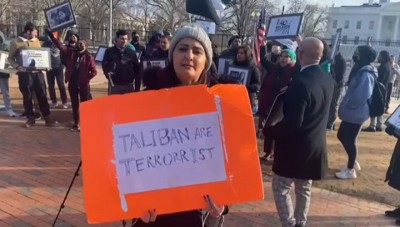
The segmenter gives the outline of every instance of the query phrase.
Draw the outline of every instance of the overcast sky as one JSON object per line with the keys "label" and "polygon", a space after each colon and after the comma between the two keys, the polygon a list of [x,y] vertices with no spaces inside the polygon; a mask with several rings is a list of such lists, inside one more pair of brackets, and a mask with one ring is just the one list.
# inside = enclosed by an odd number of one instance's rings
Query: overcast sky
{"label": "overcast sky", "polygon": [[[333,1],[335,4],[335,6],[350,5],[360,5],[364,3],[368,3],[368,0],[351,0],[353,1],[347,0],[312,0],[308,0],[308,2],[312,3],[316,3],[323,4],[329,6],[331,6]],[[400,0],[391,0],[391,2],[397,2]],[[379,2],[379,0],[374,0],[374,2]],[[289,2],[291,0],[286,0],[286,2]]]}

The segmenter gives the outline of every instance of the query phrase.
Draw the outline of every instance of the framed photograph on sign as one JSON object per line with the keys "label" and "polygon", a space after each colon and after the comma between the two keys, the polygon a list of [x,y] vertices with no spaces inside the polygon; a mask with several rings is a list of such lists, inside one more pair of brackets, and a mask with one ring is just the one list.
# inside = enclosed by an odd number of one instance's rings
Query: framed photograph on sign
{"label": "framed photograph on sign", "polygon": [[250,68],[245,67],[241,67],[230,65],[228,68],[228,76],[235,80],[239,83],[243,85],[247,85],[249,84]]}
{"label": "framed photograph on sign", "polygon": [[98,62],[102,62],[104,58],[105,52],[106,51],[108,47],[106,46],[99,46],[96,53],[95,57],[95,61]]}
{"label": "framed photograph on sign", "polygon": [[21,49],[21,56],[20,61],[21,59],[20,65],[21,65],[28,70],[41,70],[50,69],[51,65],[50,48],[29,48],[25,49]]}
{"label": "framed photograph on sign", "polygon": [[266,36],[270,39],[282,39],[293,38],[295,37],[299,34],[302,22],[303,16],[302,12],[299,14],[288,14],[273,16],[271,16],[269,21],[267,34]]}
{"label": "framed photograph on sign", "polygon": [[9,73],[9,66],[7,58],[8,58],[8,52],[2,51],[0,51],[0,72],[7,73]]}
{"label": "framed photograph on sign", "polygon": [[143,60],[143,69],[145,69],[151,67],[157,67],[155,66],[159,67],[164,68],[167,66],[167,60],[165,59],[149,59],[147,60]]}
{"label": "framed photograph on sign", "polygon": [[219,75],[224,74],[226,74],[228,69],[229,65],[233,63],[233,60],[228,58],[219,58],[218,61],[218,71],[217,71]]}
{"label": "framed photograph on sign", "polygon": [[76,24],[76,21],[73,9],[70,1],[66,1],[66,2],[59,4],[45,10],[44,11],[46,20],[48,24],[49,28],[49,30],[54,31],[60,30],[71,26]]}

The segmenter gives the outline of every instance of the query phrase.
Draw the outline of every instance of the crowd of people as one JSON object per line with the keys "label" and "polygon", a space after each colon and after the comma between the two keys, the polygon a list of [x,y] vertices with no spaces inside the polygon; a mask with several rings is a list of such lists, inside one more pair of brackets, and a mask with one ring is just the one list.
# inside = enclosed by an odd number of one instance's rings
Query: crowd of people
{"label": "crowd of people", "polygon": [[[218,56],[216,46],[204,30],[194,25],[188,25],[177,30],[174,35],[166,31],[155,31],[146,46],[140,44],[140,37],[136,31],[131,34],[132,39],[129,43],[129,33],[125,30],[116,31],[114,46],[107,49],[102,62],[102,70],[108,81],[108,94],[111,95],[199,84],[205,84],[210,87],[216,84],[239,83],[225,74],[217,74],[218,58],[230,58],[234,66],[250,68],[249,81],[246,85],[251,106],[258,105],[259,122],[256,129],[259,136],[264,138],[264,155],[261,160],[272,161],[274,174],[272,182],[273,195],[282,226],[305,226],[311,199],[311,191],[312,181],[324,179],[327,167],[327,155],[326,132],[335,130],[335,122],[338,114],[341,121],[337,135],[348,156],[347,166],[335,174],[339,179],[354,179],[361,168],[357,160],[357,138],[363,124],[370,116],[369,104],[376,81],[383,83],[387,90],[386,112],[388,112],[391,88],[400,72],[394,57],[384,50],[378,56],[379,67],[377,71],[373,63],[377,56],[375,50],[367,45],[358,47],[353,56],[354,65],[350,71],[348,80],[345,80],[346,63],[340,52],[336,51],[333,59],[330,58],[332,51],[326,42],[314,37],[295,37],[299,47],[294,50],[272,40],[265,40],[261,48],[261,64],[257,65],[250,47],[241,43],[241,37],[233,36],[229,41],[229,47]],[[79,103],[92,99],[89,81],[98,74],[93,56],[88,52],[88,43],[72,32],[66,44],[59,41],[50,31],[46,31],[49,38],[41,45],[37,37],[37,28],[32,23],[28,23],[22,34],[11,43],[8,61],[17,72],[19,87],[23,97],[24,115],[27,119],[26,127],[33,127],[37,118],[34,110],[39,111],[47,126],[58,125],[49,111],[58,106],[54,85],[56,81],[60,92],[62,108],[68,108],[65,82],[69,91],[74,123],[71,131],[80,131],[79,122]],[[210,196],[205,195],[204,199],[208,206],[208,210],[195,210],[157,216],[157,211],[149,207],[149,213],[143,217],[131,221],[133,226],[202,226],[221,225],[228,210],[228,206],[218,205]],[[42,47],[51,48],[51,69],[45,72],[40,70],[29,70],[20,64],[20,49],[28,47]],[[12,117],[16,116],[11,107],[7,84],[9,75],[0,72],[0,87],[3,93],[7,114]],[[400,190],[400,181],[393,178],[400,165],[398,155],[394,155],[387,178],[390,184]],[[283,93],[281,119],[276,123],[268,123],[273,109],[277,108],[275,100],[278,95]],[[144,69],[143,62],[153,59],[166,59],[166,68],[152,67]],[[371,119],[371,124],[365,131],[382,131],[382,115],[375,119]],[[297,204],[294,209],[289,192],[294,184]],[[400,136],[399,129],[388,127],[386,131],[391,135]],[[389,211],[388,216],[400,218],[400,210]],[[51,103],[48,102],[44,75],[46,74]],[[394,154],[398,153],[399,145],[397,145]],[[344,96],[342,91],[347,88]]]}

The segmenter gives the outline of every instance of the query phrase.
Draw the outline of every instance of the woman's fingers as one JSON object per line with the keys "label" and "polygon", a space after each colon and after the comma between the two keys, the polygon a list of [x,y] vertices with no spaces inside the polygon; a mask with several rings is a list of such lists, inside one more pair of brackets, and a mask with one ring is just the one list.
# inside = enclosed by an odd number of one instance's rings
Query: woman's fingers
{"label": "woman's fingers", "polygon": [[224,210],[224,206],[219,206],[215,204],[211,196],[207,195],[203,197],[206,201],[208,208],[209,212],[212,216],[217,217],[221,216]]}
{"label": "woman's fingers", "polygon": [[150,222],[154,222],[156,220],[157,216],[157,214],[156,209],[154,209],[150,211]]}

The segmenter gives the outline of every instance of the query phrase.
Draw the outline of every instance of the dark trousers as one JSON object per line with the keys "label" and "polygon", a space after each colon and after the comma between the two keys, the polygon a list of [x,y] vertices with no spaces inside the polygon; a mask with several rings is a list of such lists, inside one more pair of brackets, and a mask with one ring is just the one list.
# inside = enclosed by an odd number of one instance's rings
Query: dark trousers
{"label": "dark trousers", "polygon": [[386,109],[389,109],[390,102],[391,100],[391,96],[393,88],[393,83],[388,83],[387,87],[386,96]]}
{"label": "dark trousers", "polygon": [[354,168],[354,165],[357,158],[358,153],[357,142],[357,138],[359,134],[362,124],[355,124],[347,122],[342,121],[342,122],[339,128],[337,136],[340,141],[342,144],[345,150],[348,155],[348,163],[347,168],[352,169]]}
{"label": "dark trousers", "polygon": [[109,95],[118,94],[125,94],[134,92],[134,89],[133,84],[123,85],[117,85],[111,86],[109,83]]}
{"label": "dark trousers", "polygon": [[79,79],[78,75],[72,75],[72,76],[68,84],[68,90],[70,95],[72,110],[73,112],[74,124],[77,125],[79,124],[79,106],[80,102],[83,102],[91,99],[90,90],[89,84],[83,85],[79,83]]}
{"label": "dark trousers", "polygon": [[24,72],[26,73],[18,73],[19,88],[22,94],[23,98],[23,104],[25,113],[28,119],[34,117],[33,104],[33,96],[35,95],[38,102],[39,108],[43,117],[49,116],[50,112],[49,106],[47,98],[45,78],[43,73],[35,72],[37,73]]}
{"label": "dark trousers", "polygon": [[274,140],[267,138],[265,138],[264,141],[264,150],[265,156],[267,156],[271,154],[273,154],[275,142]]}
{"label": "dark trousers", "polygon": [[59,89],[60,93],[61,100],[63,104],[67,103],[67,98],[66,89],[64,83],[63,67],[58,67],[60,68],[55,68],[47,72],[47,80],[49,93],[52,103],[57,103],[57,98],[55,90],[55,80],[57,83],[57,85]]}
{"label": "dark trousers", "polygon": [[334,92],[332,98],[330,107],[328,121],[327,128],[330,129],[334,129],[334,124],[336,120],[339,106],[341,98],[341,95],[343,91],[343,86],[339,86],[335,84],[334,88]]}

